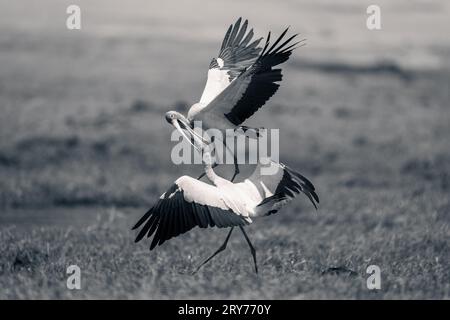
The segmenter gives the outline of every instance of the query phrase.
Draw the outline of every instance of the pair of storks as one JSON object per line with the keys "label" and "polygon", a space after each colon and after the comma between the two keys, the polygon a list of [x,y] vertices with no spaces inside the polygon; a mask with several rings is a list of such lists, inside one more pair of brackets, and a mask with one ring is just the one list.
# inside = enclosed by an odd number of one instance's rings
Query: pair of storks
{"label": "pair of storks", "polygon": [[[193,121],[201,121],[204,129],[213,128],[221,130],[240,128],[241,124],[255,113],[276,91],[282,78],[281,69],[274,67],[288,60],[292,52],[302,41],[292,43],[297,34],[285,39],[288,28],[271,44],[269,32],[263,48],[258,47],[262,38],[253,41],[253,28],[247,33],[248,20],[241,25],[241,17],[235,24],[230,26],[223,40],[218,57],[212,59],[209,67],[207,81],[199,102],[191,106],[186,117],[175,111],[166,112],[166,120],[174,126],[198,151],[202,152],[206,175],[212,185],[188,176],[182,176],[163,194],[157,202],[136,224],[133,229],[141,228],[136,237],[136,242],[153,235],[150,250],[170,239],[188,231],[197,226],[204,228],[209,227],[230,228],[225,241],[215,253],[198,266],[197,270],[225,248],[234,227],[238,226],[250,247],[256,273],[257,267],[255,250],[243,227],[251,223],[253,218],[273,214],[300,192],[304,193],[317,209],[319,199],[311,182],[303,176],[281,163],[270,161],[264,164],[260,160],[251,176],[239,183],[232,183],[239,170],[235,162],[235,173],[230,181],[215,174],[213,169],[214,165],[209,150],[210,143],[193,130]],[[268,175],[261,172],[264,168],[269,169],[272,174]]]}

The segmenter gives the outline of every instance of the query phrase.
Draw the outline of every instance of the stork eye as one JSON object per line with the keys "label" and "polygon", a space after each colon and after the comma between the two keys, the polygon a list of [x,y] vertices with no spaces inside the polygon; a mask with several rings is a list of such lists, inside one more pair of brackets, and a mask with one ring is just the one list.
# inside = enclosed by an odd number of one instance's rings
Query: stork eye
{"label": "stork eye", "polygon": [[169,116],[173,119],[174,118],[174,114],[172,114]]}

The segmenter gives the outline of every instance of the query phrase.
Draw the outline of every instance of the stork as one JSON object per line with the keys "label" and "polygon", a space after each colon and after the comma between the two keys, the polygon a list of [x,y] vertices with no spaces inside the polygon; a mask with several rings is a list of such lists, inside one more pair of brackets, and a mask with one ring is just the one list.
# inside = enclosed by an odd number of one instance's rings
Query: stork
{"label": "stork", "polygon": [[[292,35],[288,39],[284,39],[288,28],[283,31],[273,44],[269,43],[271,34],[269,31],[263,50],[258,46],[262,38],[252,41],[253,35],[253,28],[246,34],[248,23],[246,19],[241,28],[242,18],[239,18],[234,25],[230,25],[225,35],[217,58],[213,58],[209,67],[206,85],[198,103],[193,104],[188,111],[187,117],[176,111],[170,111],[166,113],[166,120],[179,130],[184,129],[192,131],[194,121],[201,121],[203,129],[213,128],[218,130],[235,129],[241,128],[244,132],[250,129],[257,135],[259,130],[240,125],[267,102],[277,90],[282,79],[281,69],[274,67],[288,60],[292,52],[303,40],[292,43],[297,34]],[[233,151],[235,170],[231,182],[240,171]],[[225,141],[221,142],[226,146]]]}
{"label": "stork", "polygon": [[[212,185],[188,176],[182,176],[164,193],[160,197],[156,204],[142,216],[132,229],[141,228],[136,237],[135,243],[146,237],[153,236],[150,246],[150,250],[170,239],[186,232],[197,226],[201,228],[214,227],[230,229],[223,244],[208,258],[201,263],[194,272],[198,271],[201,267],[226,248],[228,242],[234,227],[239,227],[243,234],[250,248],[256,273],[258,272],[256,257],[256,251],[243,227],[252,223],[253,219],[273,214],[301,192],[307,196],[317,210],[319,199],[311,182],[302,175],[283,164],[272,161],[260,161],[251,176],[241,183],[233,183],[217,175],[212,168],[212,158],[208,148],[204,148],[203,161],[206,176]],[[264,174],[264,168],[270,171],[271,175]]]}

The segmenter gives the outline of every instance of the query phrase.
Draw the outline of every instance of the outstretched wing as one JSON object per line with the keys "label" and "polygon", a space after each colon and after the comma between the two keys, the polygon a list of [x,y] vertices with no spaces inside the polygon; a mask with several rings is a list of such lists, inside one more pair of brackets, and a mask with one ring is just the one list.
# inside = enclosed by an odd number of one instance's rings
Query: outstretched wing
{"label": "outstretched wing", "polygon": [[205,183],[187,176],[183,176],[176,181],[169,190],[162,195],[156,205],[149,210],[136,224],[133,228],[133,230],[142,226],[134,242],[140,241],[146,234],[148,238],[153,235],[150,250],[171,238],[186,232],[197,226],[204,228],[216,226],[220,228],[244,225],[250,223],[245,218],[231,211],[225,202],[219,190],[214,186]]}
{"label": "outstretched wing", "polygon": [[294,198],[298,194],[301,192],[307,196],[316,209],[319,202],[319,198],[312,183],[307,178],[283,164],[271,161],[267,164],[258,164],[254,172],[248,179],[255,185],[263,200],[259,203],[256,209],[257,212],[263,215],[276,213],[282,206]]}
{"label": "outstretched wing", "polygon": [[252,28],[247,34],[248,21],[246,19],[241,27],[242,18],[239,18],[234,25],[230,25],[223,40],[218,56],[212,59],[209,68],[207,81],[204,90],[200,99],[201,104],[206,105],[210,102],[221,92],[240,74],[255,62],[262,48],[257,47],[262,38],[252,41],[254,33]]}
{"label": "outstretched wing", "polygon": [[302,40],[294,43],[291,42],[297,35],[290,36],[287,40],[283,39],[289,29],[286,29],[271,46],[270,41],[270,32],[267,38],[263,51],[257,60],[246,71],[242,73],[224,90],[204,108],[195,115],[195,119],[205,121],[211,127],[215,127],[224,121],[228,121],[229,126],[236,126],[240,124],[255,113],[258,109],[264,105],[277,90],[282,77],[281,69],[272,69],[276,66],[288,60],[292,52]]}

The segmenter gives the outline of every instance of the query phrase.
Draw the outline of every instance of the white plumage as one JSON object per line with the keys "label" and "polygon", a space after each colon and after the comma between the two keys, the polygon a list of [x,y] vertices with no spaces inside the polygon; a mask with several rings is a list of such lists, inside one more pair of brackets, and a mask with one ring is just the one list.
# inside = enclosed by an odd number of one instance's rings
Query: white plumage
{"label": "white plumage", "polygon": [[[213,68],[208,71],[207,81],[199,102],[202,106],[202,108],[206,107],[212,100],[230,84],[230,77],[227,70],[222,70],[219,68]],[[190,114],[188,111],[188,118],[194,119],[195,114],[191,110]]]}
{"label": "white plumage", "polygon": [[[177,179],[170,189],[160,197],[159,201],[140,219],[133,229],[142,227],[135,240],[140,241],[145,235],[153,237],[150,249],[177,235],[188,231],[196,226],[203,227],[229,227],[246,225],[253,222],[253,218],[273,214],[300,192],[308,196],[315,207],[319,199],[311,182],[300,174],[282,164],[271,161],[265,165],[259,163],[251,176],[241,183],[233,183],[215,174],[209,161],[205,161],[205,172],[211,184],[206,183],[188,176],[183,176]],[[270,167],[272,175],[264,175],[262,169]]]}

